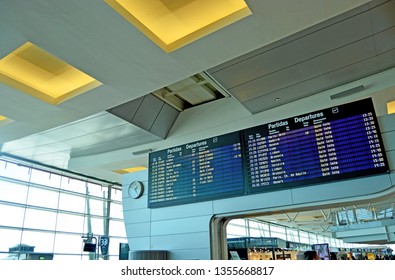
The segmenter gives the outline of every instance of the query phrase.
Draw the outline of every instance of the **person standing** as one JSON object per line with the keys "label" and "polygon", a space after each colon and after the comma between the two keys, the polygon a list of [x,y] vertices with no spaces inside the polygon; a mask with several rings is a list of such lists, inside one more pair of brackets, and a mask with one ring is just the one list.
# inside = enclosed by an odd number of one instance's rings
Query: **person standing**
{"label": "person standing", "polygon": [[317,252],[312,250],[313,251],[308,251],[304,252],[304,254],[305,260],[320,260],[320,258]]}

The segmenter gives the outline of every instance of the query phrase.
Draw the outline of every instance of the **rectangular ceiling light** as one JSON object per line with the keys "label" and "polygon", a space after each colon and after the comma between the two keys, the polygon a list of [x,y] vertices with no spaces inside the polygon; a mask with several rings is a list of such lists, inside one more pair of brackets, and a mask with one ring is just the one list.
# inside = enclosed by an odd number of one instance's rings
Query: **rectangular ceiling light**
{"label": "rectangular ceiling light", "polygon": [[110,6],[160,47],[168,53],[178,48],[209,34],[243,18],[251,14],[251,12],[244,0],[148,0],[103,0]]}
{"label": "rectangular ceiling light", "polygon": [[57,104],[74,97],[101,85],[99,81],[84,73],[51,54],[31,43],[27,42],[0,60],[0,82],[8,85],[39,99],[51,104]]}
{"label": "rectangular ceiling light", "polygon": [[393,101],[387,102],[387,113],[390,114],[394,114],[395,112],[395,100]]}
{"label": "rectangular ceiling light", "polygon": [[147,169],[147,167],[142,166],[138,166],[136,167],[121,169],[112,171],[119,174],[125,174],[139,171]]}

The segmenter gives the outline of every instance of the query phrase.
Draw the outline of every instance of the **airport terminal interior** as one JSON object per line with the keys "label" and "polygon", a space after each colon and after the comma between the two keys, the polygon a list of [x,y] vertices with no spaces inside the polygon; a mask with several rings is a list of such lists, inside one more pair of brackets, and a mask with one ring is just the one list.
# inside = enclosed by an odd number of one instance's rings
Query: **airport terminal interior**
{"label": "airport terminal interior", "polygon": [[322,260],[394,260],[395,235],[395,0],[290,1],[230,0],[96,0],[72,1],[48,0],[5,0],[0,3],[0,227],[0,260],[73,260],[183,259],[302,260],[306,251],[316,251]]}

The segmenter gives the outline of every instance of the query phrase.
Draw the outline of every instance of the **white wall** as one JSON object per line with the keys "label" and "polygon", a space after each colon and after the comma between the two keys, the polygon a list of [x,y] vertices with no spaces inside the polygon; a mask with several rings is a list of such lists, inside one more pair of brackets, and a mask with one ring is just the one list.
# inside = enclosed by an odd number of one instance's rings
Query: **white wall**
{"label": "white wall", "polygon": [[123,176],[123,201],[125,225],[129,244],[131,250],[166,250],[170,251],[169,259],[210,259],[209,222],[213,214],[213,202],[206,202],[153,209],[148,209],[148,193],[146,188],[143,196],[138,199],[133,199],[128,196],[127,189],[130,182],[137,180],[142,181],[147,189],[148,183],[148,171],[144,171],[137,173],[133,173]]}
{"label": "white wall", "polygon": [[[392,173],[388,174],[367,177],[304,187],[237,197],[184,205],[150,209],[147,206],[148,171],[123,175],[123,196],[124,218],[129,244],[131,250],[169,250],[169,259],[210,259],[210,234],[209,223],[213,215],[231,215],[237,212],[250,212],[255,213],[276,210],[298,208],[313,205],[320,206],[328,206],[338,203],[354,201],[356,202],[368,200],[394,193],[393,187],[395,180],[395,115],[386,115],[378,118]],[[138,199],[129,198],[127,192],[128,185],[135,180],[143,181],[145,188],[144,195]]]}

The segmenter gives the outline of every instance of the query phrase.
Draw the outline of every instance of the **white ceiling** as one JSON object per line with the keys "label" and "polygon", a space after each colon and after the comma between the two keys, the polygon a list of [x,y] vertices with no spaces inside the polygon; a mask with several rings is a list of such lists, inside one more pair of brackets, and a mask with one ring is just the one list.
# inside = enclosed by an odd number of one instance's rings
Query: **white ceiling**
{"label": "white ceiling", "polygon": [[378,1],[374,1],[369,5],[365,5],[353,10],[330,19],[261,48],[208,70],[212,76],[254,114],[303,98],[328,90],[389,69],[395,66],[395,2],[390,2],[379,5],[372,5]]}
{"label": "white ceiling", "polygon": [[[50,0],[1,0],[0,5],[0,59],[27,41],[29,41],[102,82],[102,86],[58,105],[50,105],[0,83],[0,114],[10,119],[9,124],[0,126],[1,151],[36,161],[119,183],[122,177],[113,170],[147,164],[148,154],[135,156],[134,152],[148,149],[157,150],[279,119],[363,97],[373,96],[378,114],[385,114],[385,101],[395,99],[395,50],[395,1],[343,0],[303,0],[299,1],[281,0],[273,1],[247,0],[252,15],[184,47],[167,54],[116,13],[103,0]],[[164,138],[109,113],[110,109],[145,96],[201,72],[210,74],[232,96],[182,111]],[[329,96],[362,84],[366,88],[352,96],[332,101]],[[148,107],[144,114],[158,114]]]}

